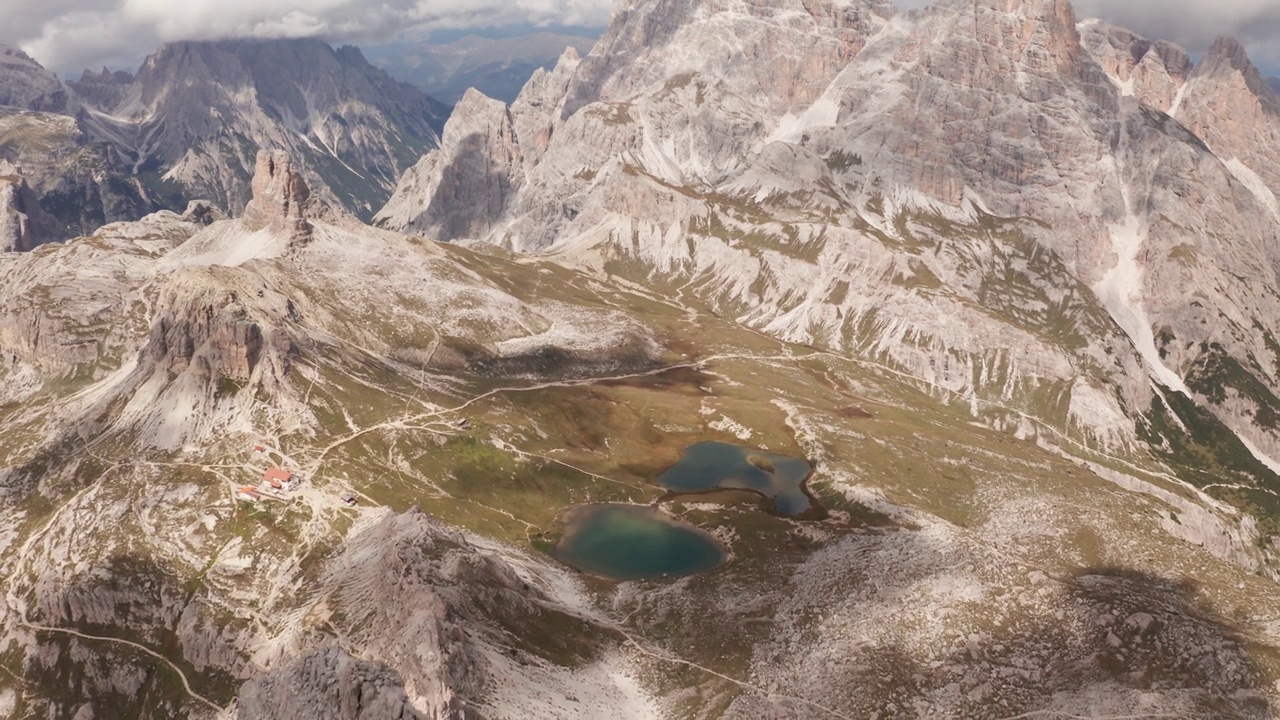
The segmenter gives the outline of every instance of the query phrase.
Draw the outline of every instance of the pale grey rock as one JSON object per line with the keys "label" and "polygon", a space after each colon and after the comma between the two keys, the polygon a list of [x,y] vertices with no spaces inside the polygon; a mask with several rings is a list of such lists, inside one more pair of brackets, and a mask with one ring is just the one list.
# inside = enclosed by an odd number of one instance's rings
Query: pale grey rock
{"label": "pale grey rock", "polygon": [[856,55],[865,41],[895,11],[891,3],[880,0],[828,0],[756,4],[734,0],[630,0],[616,8],[609,27],[576,74],[566,95],[565,118],[593,102],[625,100],[656,83],[666,83],[685,73],[703,74],[727,84],[729,92],[747,103],[759,103],[774,114],[811,103],[821,93],[832,74]]}
{"label": "pale grey rock", "polygon": [[226,215],[208,201],[197,200],[189,203],[182,216],[183,220],[200,225],[207,226],[219,221],[228,219]]}
{"label": "pale grey rock", "polygon": [[1096,20],[1081,22],[1082,43],[1096,62],[1112,77],[1123,94],[1133,95],[1145,104],[1165,112],[1171,111],[1181,89],[1192,73],[1193,65],[1186,50],[1167,41],[1159,40],[1153,42],[1124,29]]}
{"label": "pale grey rock", "polygon": [[[904,17],[876,3],[841,3],[800,8],[654,0],[624,4],[591,55],[581,61],[558,100],[546,75],[533,78],[525,91],[539,110],[512,104],[517,150],[492,142],[488,159],[464,158],[456,146],[429,155],[405,180],[381,221],[393,229],[426,217],[442,240],[468,229],[480,239],[529,252],[549,251],[601,266],[618,252],[641,261],[657,277],[678,277],[704,288],[703,298],[725,313],[787,339],[867,352],[947,389],[1014,407],[1057,383],[1072,387],[1063,421],[1104,443],[1134,444],[1137,424],[1154,402],[1150,377],[1178,391],[1205,348],[1220,343],[1233,358],[1270,357],[1261,333],[1280,312],[1274,291],[1280,226],[1271,193],[1258,192],[1253,174],[1274,172],[1268,98],[1239,52],[1222,43],[1194,73],[1184,50],[1093,21],[1080,23],[1067,1],[946,0]],[[518,154],[520,165],[486,187],[508,187],[507,199],[432,196],[448,168],[463,165],[509,169]],[[1257,112],[1200,135],[1190,120],[1213,87],[1223,108],[1233,92]],[[1222,420],[1271,453],[1280,450],[1280,436],[1245,420],[1263,409],[1223,402],[1213,408]],[[454,115],[455,135],[501,113],[494,107]],[[771,61],[783,42],[798,49],[793,64]],[[1073,339],[1064,343],[1043,333],[1065,322]],[[1263,366],[1257,378],[1276,394],[1277,377]]]}
{"label": "pale grey rock", "polygon": [[57,222],[42,209],[35,194],[22,177],[0,177],[0,252],[27,252],[42,244],[62,239]]}
{"label": "pale grey rock", "polygon": [[12,106],[31,110],[56,113],[74,112],[75,105],[70,94],[54,74],[48,71],[33,59],[20,50],[0,45],[0,106]]}
{"label": "pale grey rock", "polygon": [[502,216],[514,188],[521,159],[510,116],[504,103],[485,97],[475,89],[468,91],[454,111],[455,121],[450,121],[441,140],[441,149],[425,157],[402,178],[396,193],[374,221],[382,224],[393,224],[397,229],[443,240],[485,236]]}
{"label": "pale grey rock", "polygon": [[132,74],[122,70],[112,71],[104,66],[98,74],[86,68],[78,81],[68,81],[66,84],[82,102],[96,108],[113,108],[123,101],[134,78]]}
{"label": "pale grey rock", "polygon": [[461,717],[457,715],[427,715],[416,710],[407,698],[400,679],[390,667],[353,658],[339,648],[329,648],[296,660],[286,667],[256,676],[243,686],[238,697],[238,719],[243,720],[270,720],[287,717],[305,717],[320,720],[425,720],[430,717],[446,718]]}
{"label": "pale grey rock", "polygon": [[535,166],[545,153],[558,120],[567,89],[581,62],[581,56],[574,48],[568,48],[550,70],[540,70],[534,73],[511,105],[510,111],[515,133],[524,152],[523,158],[529,167]]}
{"label": "pale grey rock", "polygon": [[0,106],[0,175],[16,175],[25,179],[46,211],[56,219],[59,239],[90,234],[108,223],[136,220],[160,209],[178,210],[182,207],[161,191],[149,187],[130,171],[125,158],[113,144],[89,141],[84,123],[69,116]]}
{"label": "pale grey rock", "polygon": [[1269,86],[1249,59],[1243,46],[1234,39],[1224,37],[1218,39],[1196,68],[1184,91],[1184,97],[1174,115],[1226,161],[1237,160],[1262,179],[1272,194],[1280,194],[1280,171],[1275,164],[1277,143],[1280,139],[1280,96]]}
{"label": "pale grey rock", "polygon": [[53,374],[96,361],[104,350],[126,344],[129,331],[124,322],[145,298],[139,288],[154,276],[156,252],[172,249],[192,236],[200,228],[167,211],[127,225],[107,226],[90,238],[66,243],[55,252],[23,254],[21,261],[3,268],[4,281],[0,286],[0,352]]}
{"label": "pale grey rock", "polygon": [[146,60],[116,104],[95,108],[89,133],[134,155],[137,168],[158,170],[184,187],[187,196],[211,200],[224,210],[238,216],[250,198],[253,167],[258,149],[283,150],[303,163],[314,190],[329,201],[367,218],[385,201],[399,176],[425,150],[435,146],[444,108],[417,89],[394,80],[370,64],[354,46],[335,49],[318,40],[239,40],[218,42],[185,42],[166,45]]}
{"label": "pale grey rock", "polygon": [[270,227],[289,234],[292,244],[304,244],[310,239],[311,231],[309,216],[313,212],[311,192],[301,170],[288,155],[281,151],[259,151],[255,164],[255,171],[251,184],[252,198],[244,210],[243,222],[249,230],[258,230]]}

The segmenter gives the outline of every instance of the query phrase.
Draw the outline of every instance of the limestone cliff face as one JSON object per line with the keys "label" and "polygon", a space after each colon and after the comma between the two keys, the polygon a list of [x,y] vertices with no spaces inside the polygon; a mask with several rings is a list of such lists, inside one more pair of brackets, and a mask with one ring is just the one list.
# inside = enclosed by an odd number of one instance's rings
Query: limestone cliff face
{"label": "limestone cliff face", "polygon": [[[1280,261],[1280,211],[1276,202],[1277,101],[1235,43],[1221,41],[1194,72],[1185,50],[1094,21],[1080,22],[1067,0],[946,0],[904,17],[875,2],[746,7],[733,1],[647,0],[623,4],[590,56],[564,67],[570,78],[556,98],[560,70],[535,78],[512,107],[460,108],[445,135],[469,135],[465,128],[513,126],[502,141],[442,147],[408,176],[382,219],[392,229],[427,217],[438,238],[475,237],[520,250],[570,252],[596,264],[622,253],[664,273],[705,282],[706,298],[726,312],[787,338],[871,351],[957,392],[992,392],[1007,400],[1042,382],[1073,384],[1070,417],[1107,435],[1152,406],[1149,375],[1176,389],[1202,360],[1203,349],[1219,343],[1276,394],[1280,381],[1257,358],[1271,355],[1256,329],[1280,314],[1272,287]],[[440,194],[447,173],[461,167],[496,169],[486,188],[507,194]],[[1081,340],[1062,345],[1043,334],[1061,321]],[[1254,429],[1251,441],[1280,454],[1280,435]],[[1225,401],[1214,410],[1246,430],[1248,411],[1229,411]],[[988,235],[996,221],[1020,223],[1015,234]],[[946,291],[926,295],[909,284],[936,280]],[[781,43],[798,48],[788,61],[775,61]],[[990,355],[993,343],[1009,351],[1010,366]],[[1027,278],[1028,293],[1012,288],[1009,277]],[[1062,302],[1075,309],[1057,320]]]}
{"label": "limestone cliff face", "polygon": [[267,720],[286,717],[305,717],[320,720],[424,720],[435,717],[456,717],[451,715],[427,715],[414,708],[404,692],[402,681],[392,669],[386,666],[353,658],[340,648],[330,648],[303,657],[278,670],[256,676],[244,685],[239,694],[239,720]]}
{"label": "limestone cliff face", "polygon": [[252,198],[245,209],[243,220],[246,227],[251,230],[270,228],[287,233],[292,244],[305,244],[311,237],[310,215],[313,211],[313,202],[310,189],[300,169],[288,154],[280,151],[263,150],[258,153],[255,163],[255,170],[251,183]]}
{"label": "limestone cliff face", "polygon": [[724,82],[733,95],[768,106],[771,113],[808,105],[819,96],[831,76],[855,56],[870,35],[894,12],[893,4],[879,0],[820,0],[812,3],[795,0],[761,5],[737,0],[634,0],[622,3],[615,11],[609,27],[591,54],[584,59],[568,90],[562,116],[566,118],[593,102],[622,100],[685,73],[706,74]]}
{"label": "limestone cliff face", "polygon": [[0,45],[0,106],[18,107],[37,111],[58,113],[73,112],[76,105],[71,95],[54,74],[50,72],[29,56],[17,49]]}
{"label": "limestone cliff face", "polygon": [[166,312],[155,320],[146,352],[149,358],[159,363],[166,371],[177,375],[192,367],[205,377],[223,377],[246,380],[252,376],[262,354],[264,341],[261,326],[251,320],[245,308],[239,304],[234,293],[216,293],[209,295],[184,298],[165,298]]}
{"label": "limestone cliff face", "polygon": [[0,178],[0,252],[23,252],[31,250],[43,243],[64,239],[56,221],[41,208],[39,200],[23,178]]}
{"label": "limestone cliff face", "polygon": [[1247,170],[1261,178],[1272,195],[1267,201],[1274,204],[1274,195],[1280,195],[1280,170],[1277,166],[1280,143],[1280,96],[1267,84],[1238,41],[1224,37],[1217,41],[1196,68],[1186,86],[1182,102],[1173,114],[1225,160],[1238,160]]}
{"label": "limestone cliff face", "polygon": [[1182,48],[1162,39],[1153,42],[1124,29],[1096,20],[1087,20],[1081,24],[1082,43],[1094,59],[1118,85],[1122,93],[1135,96],[1144,104],[1165,112],[1170,112],[1182,87],[1189,78],[1193,69],[1189,54]]}
{"label": "limestone cliff face", "polygon": [[441,150],[426,156],[402,178],[396,192],[375,220],[380,223],[394,223],[397,228],[442,240],[486,236],[502,217],[520,182],[521,155],[510,114],[503,103],[486,97],[474,89],[467,92],[454,111],[458,121],[449,123],[441,141]]}

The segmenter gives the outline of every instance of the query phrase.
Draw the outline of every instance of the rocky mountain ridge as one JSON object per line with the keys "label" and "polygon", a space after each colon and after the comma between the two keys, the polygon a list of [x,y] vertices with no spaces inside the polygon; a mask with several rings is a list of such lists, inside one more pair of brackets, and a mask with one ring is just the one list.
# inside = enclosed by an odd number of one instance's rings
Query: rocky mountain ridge
{"label": "rocky mountain ridge", "polygon": [[394,80],[368,63],[356,47],[333,48],[316,40],[234,41],[168,44],[146,60],[115,105],[96,108],[91,116],[103,137],[115,134],[135,157],[136,167],[153,165],[187,189],[190,196],[210,199],[236,215],[247,201],[254,156],[258,147],[280,149],[305,160],[319,191],[356,214],[367,214],[411,159],[436,143],[436,130],[448,110],[419,91]]}
{"label": "rocky mountain ridge", "polygon": [[[698,288],[699,297],[745,323],[793,341],[870,354],[943,387],[1079,430],[1089,442],[1132,447],[1146,445],[1169,392],[1195,397],[1231,435],[1236,460],[1220,459],[1264,487],[1276,485],[1280,438],[1270,421],[1280,390],[1273,345],[1277,278],[1275,191],[1275,97],[1234,41],[1223,40],[1193,69],[1186,51],[1093,21],[1080,22],[1066,0],[957,2],[904,15],[877,1],[796,6],[642,2],[624,3],[591,57],[566,56],[556,70],[536,77],[508,110],[475,96],[461,103],[445,130],[443,146],[408,173],[377,222],[443,240],[466,237],[606,268],[620,257],[640,262],[648,280]],[[766,61],[783,43],[797,49],[790,64]],[[1158,449],[1195,445],[1155,434]]]}
{"label": "rocky mountain ridge", "polygon": [[259,148],[280,149],[304,160],[309,182],[330,203],[366,217],[385,200],[397,177],[427,149],[434,146],[448,108],[370,65],[355,47],[334,49],[318,40],[172,43],[150,57],[137,74],[86,71],[78,82],[63,83],[19,51],[4,49],[0,77],[0,171],[25,178],[45,210],[59,221],[37,237],[42,243],[90,233],[109,222],[137,219],[160,208],[181,211],[190,199],[208,199],[227,213],[240,214],[249,198],[254,159]]}
{"label": "rocky mountain ridge", "polygon": [[[0,714],[96,717],[122,706],[143,717],[241,718],[626,717],[869,715],[1004,717],[1008,712],[1215,713],[1223,717],[1266,718],[1274,699],[1277,591],[1264,538],[1253,521],[1169,478],[1160,462],[1068,445],[1049,449],[975,424],[1003,425],[1001,409],[969,406],[894,369],[774,341],[673,294],[544,259],[483,253],[371,228],[316,199],[291,157],[264,151],[255,159],[254,196],[244,217],[228,221],[207,203],[110,226],[62,245],[0,257],[0,421],[0,488],[14,510],[0,525],[5,560]],[[642,499],[711,529],[734,553],[722,571],[689,578],[614,584],[571,572],[538,550],[562,504]],[[806,456],[818,468],[808,490],[828,508],[826,519],[782,519],[732,500],[666,504],[641,478],[699,437],[727,438]],[[274,465],[299,469],[307,482],[289,494],[245,487]],[[546,115],[512,114],[476,95],[498,122],[492,140],[546,123]],[[1145,572],[1122,567],[1137,555]],[[1192,575],[1198,588],[1167,578]]]}
{"label": "rocky mountain ridge", "polygon": [[[1177,48],[1079,18],[1062,0],[945,0],[917,14],[868,0],[752,4],[735,0],[629,0],[587,58],[568,51],[553,69],[537,72],[511,106],[471,91],[370,228],[313,182],[315,157],[257,151],[243,214],[230,220],[211,202],[105,226],[82,238],[0,258],[0,486],[10,511],[0,518],[0,716],[241,718],[308,717],[755,718],[1133,716],[1271,718],[1280,704],[1280,528],[1275,469],[1277,268],[1268,182],[1248,139],[1268,137],[1271,104],[1229,42],[1192,68]],[[571,508],[616,502],[705,533],[725,554],[716,572],[617,583],[558,562]],[[677,496],[657,480],[692,447],[711,441],[807,461],[811,513],[784,518],[765,497],[736,490]],[[95,75],[93,94],[120,104],[92,122],[136,122],[173,98],[138,94],[139,80]],[[239,73],[245,59],[218,48],[176,53],[198,74]],[[269,469],[297,473],[297,489],[273,488]],[[1246,102],[1239,124],[1222,114],[1223,102]]]}

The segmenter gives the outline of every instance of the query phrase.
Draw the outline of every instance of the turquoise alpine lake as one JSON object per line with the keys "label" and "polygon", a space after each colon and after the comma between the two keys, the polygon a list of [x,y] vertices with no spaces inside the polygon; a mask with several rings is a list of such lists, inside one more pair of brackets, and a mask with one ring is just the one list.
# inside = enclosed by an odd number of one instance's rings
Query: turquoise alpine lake
{"label": "turquoise alpine lake", "polygon": [[766,453],[730,444],[717,442],[702,442],[689,447],[680,462],[657,478],[657,484],[674,493],[695,493],[732,489],[753,491],[771,499],[777,513],[789,516],[799,515],[810,509],[813,503],[803,487],[813,468],[804,460]]}
{"label": "turquoise alpine lake", "polygon": [[584,572],[611,580],[628,581],[692,575],[718,569],[727,559],[726,552],[713,536],[693,526],[671,518],[651,507],[620,504],[578,505],[566,511],[564,518],[564,534],[551,553],[557,559]]}

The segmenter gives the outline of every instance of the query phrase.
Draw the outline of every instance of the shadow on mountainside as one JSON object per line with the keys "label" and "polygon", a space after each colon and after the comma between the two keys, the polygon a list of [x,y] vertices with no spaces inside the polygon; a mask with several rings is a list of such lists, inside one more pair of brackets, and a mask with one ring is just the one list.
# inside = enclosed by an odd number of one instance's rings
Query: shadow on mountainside
{"label": "shadow on mountainside", "polygon": [[437,236],[432,239],[448,241],[483,236],[501,215],[511,189],[508,173],[502,168],[495,168],[493,161],[495,149],[488,148],[490,139],[478,131],[462,139],[460,150],[454,154],[451,162],[441,170],[440,181],[428,207],[428,215],[417,222],[423,231]]}
{"label": "shadow on mountainside", "polygon": [[1193,582],[1174,580],[1137,569],[1100,566],[1054,575],[1017,563],[973,555],[948,534],[930,530],[882,529],[857,533],[804,552],[755,557],[739,555],[725,571],[619,598],[635,632],[672,654],[712,668],[744,683],[723,682],[693,667],[661,666],[662,681],[728,718],[876,717],[881,718],[1163,717],[1260,719],[1273,717],[1266,670],[1280,665],[1280,654],[1251,641],[1236,624],[1203,606]]}

